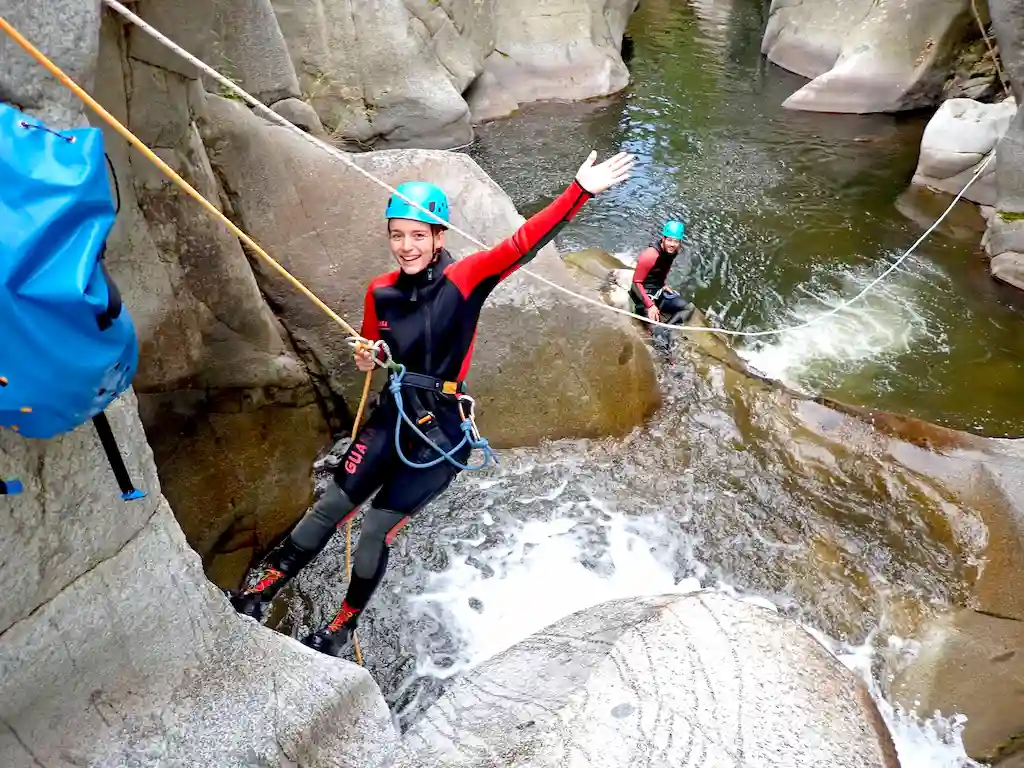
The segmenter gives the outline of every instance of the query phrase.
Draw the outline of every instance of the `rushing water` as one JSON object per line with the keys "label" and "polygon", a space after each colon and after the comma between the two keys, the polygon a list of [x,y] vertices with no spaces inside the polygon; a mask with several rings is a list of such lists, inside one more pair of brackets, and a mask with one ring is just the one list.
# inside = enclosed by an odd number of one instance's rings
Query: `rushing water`
{"label": "rushing water", "polygon": [[[982,534],[978,516],[937,478],[878,449],[809,427],[771,391],[739,382],[690,351],[660,375],[667,402],[651,424],[622,439],[568,441],[503,453],[500,469],[460,477],[446,494],[421,514],[395,547],[388,576],[360,629],[366,661],[404,723],[430,702],[443,682],[569,613],[615,597],[711,588],[766,601],[803,624],[869,684],[896,739],[904,768],[971,766],[959,742],[959,720],[923,720],[894,710],[886,698],[890,669],[904,658],[922,618],[966,599]],[[785,112],[779,105],[802,81],[765,64],[758,54],[765,9],[756,2],[644,0],[632,23],[634,84],[621,95],[585,104],[541,105],[482,127],[471,154],[499,181],[526,215],[556,195],[592,146],[604,156],[623,147],[639,155],[636,180],[592,202],[558,241],[563,250],[597,246],[629,256],[647,243],[667,216],[685,218],[693,250],[674,275],[726,327],[760,329],[800,322],[859,290],[924,230],[898,199],[913,169],[924,116],[829,116]],[[929,242],[864,303],[808,331],[740,349],[757,368],[799,386],[952,426],[1001,435],[1024,433],[1022,306],[985,275],[970,217],[959,214],[958,224]],[[279,626],[297,635],[326,620],[343,596],[344,537],[303,574]]]}

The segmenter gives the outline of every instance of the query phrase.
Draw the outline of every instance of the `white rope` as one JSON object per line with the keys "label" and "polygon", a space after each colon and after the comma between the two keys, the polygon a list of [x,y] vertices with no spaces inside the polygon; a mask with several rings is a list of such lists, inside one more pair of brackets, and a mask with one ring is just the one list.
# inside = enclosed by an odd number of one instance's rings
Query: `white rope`
{"label": "white rope", "polygon": [[[303,130],[272,110],[229,79],[179,46],[116,0],[102,0],[112,9],[127,19],[172,51],[236,94],[271,121],[287,129],[331,155],[370,181],[418,209],[481,248],[488,249],[487,245],[468,233],[449,223],[405,196],[355,163],[347,154]],[[672,325],[656,321],[575,292],[525,268],[518,270],[569,296],[602,309],[639,320],[652,326],[665,328],[673,331],[706,332],[739,337],[759,337],[782,334],[806,328],[836,314],[861,298],[883,279],[900,266],[943,221],[996,155],[993,150],[943,213],[896,262],[853,298],[841,303],[829,311],[798,325],[763,331],[737,331],[709,327]]]}

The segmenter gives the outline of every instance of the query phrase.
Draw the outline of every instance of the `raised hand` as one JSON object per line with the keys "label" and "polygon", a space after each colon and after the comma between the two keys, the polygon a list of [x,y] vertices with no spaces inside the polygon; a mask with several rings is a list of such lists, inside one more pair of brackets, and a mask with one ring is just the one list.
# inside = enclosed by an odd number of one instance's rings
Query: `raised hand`
{"label": "raised hand", "polygon": [[627,153],[619,153],[598,165],[594,165],[597,155],[597,151],[592,151],[576,174],[576,180],[585,190],[593,195],[597,195],[609,188],[628,179],[635,160],[633,156]]}

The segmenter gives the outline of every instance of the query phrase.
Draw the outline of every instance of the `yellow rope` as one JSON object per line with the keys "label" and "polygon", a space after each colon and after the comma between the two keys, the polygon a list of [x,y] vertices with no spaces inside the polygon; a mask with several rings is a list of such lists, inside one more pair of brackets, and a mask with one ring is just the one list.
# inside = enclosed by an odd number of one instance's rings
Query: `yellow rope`
{"label": "yellow rope", "polygon": [[[351,336],[360,337],[359,333],[273,258],[247,234],[232,222],[208,200],[162,160],[128,129],[10,24],[0,15],[0,28],[19,44],[33,58],[69,89],[104,121],[227,228],[298,290],[307,297]],[[358,429],[368,397],[372,373],[368,371],[352,431],[353,439]],[[351,519],[346,528],[346,572],[350,579]],[[354,635],[354,646],[357,663],[362,664],[362,656],[358,641]]]}
{"label": "yellow rope", "polygon": [[[365,376],[362,394],[352,430],[352,440],[355,440],[364,412],[364,407],[368,399],[372,376],[372,369]],[[346,524],[346,547],[345,558],[346,578],[351,584],[351,546],[352,518],[350,517]],[[353,643],[356,660],[359,665],[363,664],[361,651],[357,635],[353,630]]]}
{"label": "yellow rope", "polygon": [[976,0],[971,0],[972,12],[980,30],[984,41],[993,60],[994,66],[1001,85],[1004,91],[1004,95],[1011,96],[1011,91],[1007,84],[1007,80],[1000,64],[1000,57],[996,52],[988,34],[977,7]]}

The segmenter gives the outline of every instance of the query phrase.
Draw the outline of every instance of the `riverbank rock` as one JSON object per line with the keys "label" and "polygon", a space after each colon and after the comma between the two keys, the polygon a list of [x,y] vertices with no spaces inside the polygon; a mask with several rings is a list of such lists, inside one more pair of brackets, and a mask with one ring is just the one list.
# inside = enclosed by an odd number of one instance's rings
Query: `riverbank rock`
{"label": "riverbank rock", "polygon": [[[140,340],[140,366],[134,382],[149,440],[157,459],[164,490],[192,546],[209,562],[218,557],[220,543],[244,539],[257,549],[265,548],[304,512],[312,496],[311,465],[330,437],[315,389],[260,292],[238,239],[97,118],[104,130],[106,148],[117,176],[122,209],[108,243],[107,264],[132,314]],[[222,195],[194,120],[206,110],[206,95],[199,80],[134,57],[135,43],[148,38],[127,35],[118,17],[104,13],[95,97],[212,203],[219,204]],[[225,587],[235,586],[245,568],[219,571]],[[153,2],[140,10],[144,15],[167,7]]]}
{"label": "riverbank rock", "polygon": [[[625,322],[598,314],[519,272],[494,292],[484,309],[468,384],[480,407],[479,425],[495,446],[529,445],[546,438],[625,433],[644,420],[660,402],[652,360],[640,336]],[[242,224],[269,252],[355,327],[360,326],[366,287],[373,276],[395,268],[386,246],[383,213],[389,193],[308,142],[280,128],[268,125],[238,104],[211,96],[204,132],[211,157]],[[420,177],[438,182],[450,196],[454,223],[490,244],[511,234],[522,221],[505,193],[469,158],[457,153],[399,150],[350,156],[361,168],[393,185]],[[352,365],[345,333],[280,278],[258,267],[260,283],[310,367],[336,393],[355,403],[362,381]],[[529,267],[551,280],[572,286],[571,276],[550,245]],[[447,244],[457,258],[478,249],[451,232]]]}
{"label": "riverbank rock", "polygon": [[[974,100],[961,98],[945,101],[926,126],[922,139],[919,159],[912,183],[954,195],[960,192],[977,171],[980,164],[986,160],[1006,132],[1018,108],[1012,98],[993,104],[983,104]],[[998,159],[994,159],[965,193],[963,197],[981,205],[993,206],[997,203],[996,166]]]}
{"label": "riverbank rock", "polygon": [[575,100],[610,94],[622,89],[629,83],[629,72],[621,57],[622,40],[628,20],[640,0],[506,0],[495,4],[495,48],[487,58],[480,76],[466,95],[475,121],[480,121],[508,115],[525,102],[558,99]]}
{"label": "riverbank rock", "polygon": [[615,256],[599,248],[590,248],[579,251],[571,252],[563,257],[564,264],[580,272],[602,280],[607,278],[609,271],[628,269],[628,266]]}
{"label": "riverbank rock", "polygon": [[997,43],[989,39],[994,50],[990,50],[984,39],[979,39],[968,45],[961,47],[952,66],[953,73],[943,88],[942,99],[965,98],[986,102],[1002,96],[1005,92],[996,64],[999,55]]}
{"label": "riverbank rock", "polygon": [[[934,224],[950,205],[950,193],[936,191],[929,187],[913,183],[897,197],[894,203],[898,211],[908,219],[916,223],[922,232]],[[986,230],[987,224],[985,212],[995,210],[990,207],[982,207],[961,198],[935,231],[939,234],[976,246]]]}
{"label": "riverbank rock", "polygon": [[987,4],[990,13],[992,28],[998,43],[1000,59],[1008,77],[1015,97],[1019,103],[1024,103],[1024,0],[988,0]]}
{"label": "riverbank rock", "polygon": [[990,258],[990,270],[994,278],[1024,291],[1024,110],[1018,110],[996,150],[996,182],[997,190],[996,211],[989,219],[989,227],[982,241]]}
{"label": "riverbank rock", "polygon": [[596,768],[638,764],[675,765],[814,765],[898,768],[895,750],[876,707],[857,678],[799,626],[769,610],[714,593],[615,600],[565,618],[521,642],[456,680],[405,736],[414,766],[561,766],[580,763]]}
{"label": "riverbank rock", "polygon": [[131,392],[107,409],[133,479],[149,495],[142,500],[124,503],[91,424],[51,441],[27,441],[8,431],[0,432],[0,477],[19,477],[26,486],[21,496],[0,498],[0,556],[0,722],[0,764],[12,768],[83,765],[142,765],[385,766],[400,748],[386,705],[369,673],[355,665],[325,657],[235,614],[223,596],[209,583],[163,497]]}
{"label": "riverbank rock", "polygon": [[947,717],[957,713],[968,717],[963,736],[965,750],[974,760],[999,765],[1012,756],[1024,757],[1024,622],[1000,618],[962,609],[934,620],[922,635],[920,652],[910,666],[897,677],[892,689],[903,708],[916,710],[921,716],[929,716],[937,710]]}
{"label": "riverbank rock", "polygon": [[783,0],[773,0],[761,50],[776,65],[812,80],[783,103],[787,108],[811,111],[856,113],[893,112],[936,104],[951,73],[956,50],[972,32],[974,23],[969,0],[908,0],[898,3],[876,3],[871,0],[806,0],[796,4]]}

